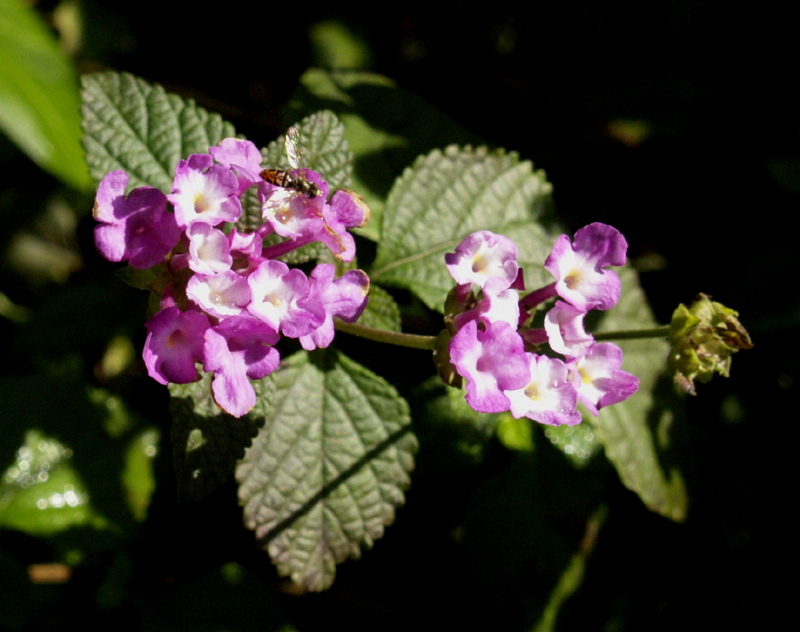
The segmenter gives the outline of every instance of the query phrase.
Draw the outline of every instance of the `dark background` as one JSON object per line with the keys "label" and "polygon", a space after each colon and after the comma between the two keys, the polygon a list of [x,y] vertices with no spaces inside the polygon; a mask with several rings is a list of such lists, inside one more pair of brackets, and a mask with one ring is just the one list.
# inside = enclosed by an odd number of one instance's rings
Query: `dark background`
{"label": "dark background", "polygon": [[[735,357],[731,377],[698,386],[699,395],[687,402],[684,466],[690,500],[688,521],[677,525],[647,511],[638,499],[605,474],[603,498],[611,508],[580,591],[562,608],[557,629],[650,630],[705,625],[735,629],[771,623],[789,589],[779,572],[792,573],[795,559],[787,511],[795,430],[797,384],[798,258],[793,217],[800,201],[800,154],[794,21],[764,5],[739,13],[722,2],[658,2],[633,7],[596,2],[528,3],[516,13],[503,6],[444,9],[378,6],[359,12],[280,4],[222,4],[208,9],[197,4],[144,0],[127,7],[114,2],[85,1],[85,40],[75,57],[81,73],[109,69],[131,72],[220,113],[261,146],[286,129],[280,113],[305,69],[321,61],[308,35],[313,24],[339,19],[368,45],[371,69],[424,98],[491,145],[511,148],[547,171],[561,219],[572,230],[592,221],[610,222],[624,233],[657,319],[666,324],[674,307],[701,291],[737,310],[756,347]],[[301,630],[350,625],[355,629],[425,627],[529,629],[525,601],[551,588],[536,584],[537,567],[525,568],[513,577],[528,577],[512,589],[480,569],[491,567],[492,550],[475,553],[456,545],[451,531],[487,509],[470,498],[516,458],[491,444],[482,463],[464,479],[443,474],[420,454],[419,470],[397,523],[362,561],[343,564],[333,588],[323,595],[294,596],[242,527],[231,483],[198,503],[175,505],[168,460],[162,458],[160,482],[147,524],[126,549],[131,565],[123,597],[97,607],[113,555],[43,599],[37,630],[74,616],[135,630],[151,622],[201,625],[216,588],[206,578],[223,563],[237,559],[263,588],[220,597],[216,609],[244,607],[231,616],[231,628],[276,629],[285,616]],[[58,186],[1,139],[4,207],[31,207]],[[49,542],[2,531],[0,546],[25,564],[49,556]],[[4,288],[17,302],[35,307],[53,287],[32,284],[4,271]],[[166,429],[166,393],[150,384],[141,406]],[[83,221],[78,232],[86,267],[104,265],[90,255],[91,223]],[[643,133],[626,137],[617,121],[643,121]],[[532,485],[531,494],[546,493],[548,480]],[[10,226],[26,221],[5,210]],[[187,610],[152,604],[185,603]]]}

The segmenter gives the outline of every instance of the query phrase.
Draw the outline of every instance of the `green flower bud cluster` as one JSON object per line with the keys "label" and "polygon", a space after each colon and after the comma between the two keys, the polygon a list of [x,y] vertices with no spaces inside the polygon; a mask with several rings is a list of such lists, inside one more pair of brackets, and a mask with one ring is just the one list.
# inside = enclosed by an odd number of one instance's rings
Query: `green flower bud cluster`
{"label": "green flower bud cluster", "polygon": [[671,345],[669,360],[670,370],[678,387],[690,394],[695,395],[694,379],[707,384],[715,372],[728,378],[733,354],[740,349],[750,349],[753,345],[749,335],[739,321],[737,312],[717,302],[711,301],[707,295],[701,293],[689,308],[681,303],[673,314],[669,337]]}

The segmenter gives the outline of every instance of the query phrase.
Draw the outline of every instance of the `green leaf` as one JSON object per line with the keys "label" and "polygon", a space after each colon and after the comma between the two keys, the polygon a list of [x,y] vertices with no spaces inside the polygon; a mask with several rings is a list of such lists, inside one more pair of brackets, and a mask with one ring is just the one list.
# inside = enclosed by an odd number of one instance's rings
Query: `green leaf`
{"label": "green leaf", "polygon": [[602,447],[593,424],[588,420],[590,416],[587,412],[583,412],[584,422],[573,426],[564,425],[558,426],[543,426],[544,434],[556,448],[563,452],[566,457],[578,468],[585,466]]}
{"label": "green leaf", "polygon": [[497,436],[501,443],[510,449],[529,452],[534,450],[534,445],[531,421],[525,417],[516,419],[508,412],[500,416],[500,420],[497,429]]}
{"label": "green leaf", "polygon": [[543,172],[534,170],[530,161],[520,161],[515,153],[479,148],[449,146],[445,151],[436,150],[418,159],[396,182],[387,201],[378,251],[371,275],[373,281],[405,288],[415,293],[432,309],[441,311],[446,296],[454,283],[445,266],[444,254],[453,250],[464,237],[477,230],[490,230],[513,239],[520,250],[520,264],[525,266],[526,284],[531,287],[544,284],[547,274],[542,265],[555,241],[536,220],[544,218],[552,189]]}
{"label": "green leaf", "polygon": [[582,585],[588,560],[594,550],[599,532],[606,520],[608,512],[607,507],[602,506],[594,512],[587,522],[584,537],[579,548],[572,556],[568,564],[564,569],[535,628],[533,628],[533,632],[551,632],[555,629],[556,619],[562,607],[568,600]]}
{"label": "green leaf", "polygon": [[[344,126],[331,111],[321,111],[306,117],[300,122],[293,125],[300,133],[300,144],[302,151],[301,166],[317,171],[329,185],[330,193],[349,185],[353,158],[344,135]],[[285,145],[285,136],[281,135],[262,150],[262,164],[270,168],[286,170],[292,169],[287,157]],[[253,230],[263,223],[261,205],[254,192],[243,199],[243,214],[237,225],[239,230]]]}
{"label": "green leaf", "polygon": [[108,522],[97,513],[90,502],[88,491],[80,476],[69,464],[73,451],[56,440],[32,429],[26,433],[25,442],[19,449],[14,463],[6,469],[0,481],[0,526],[24,531],[31,534],[48,535],[73,527],[86,525],[96,528],[108,528]]}
{"label": "green leaf", "polygon": [[246,449],[264,422],[274,391],[273,380],[269,377],[252,382],[257,398],[255,407],[246,415],[238,419],[223,412],[214,401],[211,388],[213,374],[204,373],[199,381],[188,384],[168,384],[171,396],[170,411],[173,417],[172,434],[173,464],[177,480],[179,500],[197,500],[223,483],[234,470],[237,461],[243,457]]}
{"label": "green leaf", "polygon": [[[306,167],[319,172],[328,183],[331,192],[349,185],[353,158],[346,140],[344,126],[332,111],[319,111],[292,125],[299,131],[302,154],[301,167]],[[263,152],[265,165],[286,170],[292,168],[288,160],[285,148],[285,136],[274,139]]]}
{"label": "green leaf", "polygon": [[146,517],[152,495],[155,490],[156,482],[153,470],[153,460],[157,454],[160,437],[160,432],[153,427],[140,433],[131,441],[125,456],[125,467],[122,474],[122,482],[125,489],[128,503],[135,518],[140,521],[144,521]]}
{"label": "green leaf", "polygon": [[103,423],[106,433],[116,441],[128,443],[124,448],[124,468],[121,474],[122,487],[125,492],[125,499],[132,515],[140,522],[146,518],[150,501],[156,485],[153,464],[154,459],[157,454],[161,434],[154,426],[136,432],[138,425],[136,417],[128,408],[123,400],[101,388],[89,387],[87,393],[89,399],[105,416]]}
{"label": "green leaf", "polygon": [[292,118],[321,109],[333,110],[345,126],[346,136],[355,158],[352,189],[364,197],[372,212],[372,221],[366,226],[353,231],[375,241],[380,238],[380,227],[385,201],[397,175],[419,155],[450,143],[477,144],[480,139],[466,131],[454,121],[417,95],[398,87],[391,79],[377,74],[355,71],[329,71],[310,68],[301,78],[301,85],[291,102]]}
{"label": "green leaf", "polygon": [[408,487],[417,443],[411,429],[408,405],[388,383],[356,363],[331,349],[311,355],[301,352],[284,361],[275,376],[277,396],[264,425],[235,472],[246,524],[268,551],[280,573],[310,591],[326,590],[334,580],[336,565],[349,557],[359,557],[362,545],[369,547],[382,536],[385,527],[393,522],[396,507],[404,502],[403,490]]}
{"label": "green leaf", "polygon": [[431,423],[456,425],[468,428],[465,432],[465,436],[469,435],[468,442],[484,442],[496,434],[503,415],[496,413],[480,413],[471,408],[466,401],[466,389],[447,386],[442,383],[438,376],[431,378],[424,383],[420,389],[419,394],[425,408],[426,418]]}
{"label": "green leaf", "polygon": [[371,285],[368,303],[364,311],[358,321],[359,324],[388,331],[401,332],[401,320],[399,307],[389,293],[376,285]]}
{"label": "green leaf", "polygon": [[[0,524],[35,534],[56,534],[69,529],[65,536],[76,549],[100,549],[113,545],[115,538],[130,535],[147,509],[154,484],[152,464],[156,438],[126,406],[122,400],[104,390],[74,380],[74,366],[65,363],[57,375],[33,374],[0,380],[0,399],[4,407],[4,430],[0,443],[1,465],[7,467],[0,483]],[[141,438],[149,433],[149,443],[143,444]]]}
{"label": "green leaf", "polygon": [[[590,417],[607,457],[615,467],[624,485],[639,495],[648,508],[676,521],[682,521],[686,518],[687,500],[684,480],[676,467],[661,465],[670,455],[668,450],[671,425],[676,412],[666,406],[666,402],[654,396],[658,381],[665,378],[671,385],[671,380],[665,377],[669,346],[665,339],[644,339],[615,341],[624,351],[623,369],[637,376],[640,381],[639,390],[628,400],[602,409],[597,419]],[[619,304],[605,314],[598,331],[611,331],[650,328],[657,326],[635,272],[629,266],[618,271],[622,282],[622,292]]]}
{"label": "green leaf", "polygon": [[33,9],[20,0],[5,0],[0,5],[0,128],[37,164],[77,190],[87,190],[92,187],[80,145],[80,120],[78,116],[78,87],[74,69],[52,34]]}
{"label": "green leaf", "polygon": [[171,190],[175,167],[179,161],[194,153],[206,153],[210,147],[235,134],[234,127],[216,114],[210,114],[191,100],[184,100],[177,95],[166,93],[160,85],[152,85],[130,74],[109,72],[82,76],[82,109],[83,143],[91,176],[99,182],[107,172],[122,168],[130,174],[129,190],[140,186],[152,186],[168,194]]}
{"label": "green leaf", "polygon": [[309,38],[316,64],[328,68],[363,68],[370,65],[371,51],[366,41],[349,28],[339,21],[330,20],[315,23],[310,29]]}

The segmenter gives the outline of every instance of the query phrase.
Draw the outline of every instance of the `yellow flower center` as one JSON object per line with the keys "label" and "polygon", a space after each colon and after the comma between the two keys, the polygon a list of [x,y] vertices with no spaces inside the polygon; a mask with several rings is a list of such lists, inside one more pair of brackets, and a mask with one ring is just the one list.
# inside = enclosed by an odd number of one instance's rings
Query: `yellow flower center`
{"label": "yellow flower center", "polygon": [[577,286],[582,279],[582,272],[578,269],[574,269],[565,277],[564,281],[568,288],[572,290]]}
{"label": "yellow flower center", "polygon": [[200,214],[208,210],[209,206],[208,202],[202,192],[195,193],[194,202],[194,206],[196,213]]}
{"label": "yellow flower center", "polygon": [[476,273],[482,272],[488,265],[488,261],[481,255],[474,255],[472,262],[472,271]]}
{"label": "yellow flower center", "polygon": [[541,397],[541,396],[537,383],[531,382],[524,390],[525,396],[534,401],[538,401]]}

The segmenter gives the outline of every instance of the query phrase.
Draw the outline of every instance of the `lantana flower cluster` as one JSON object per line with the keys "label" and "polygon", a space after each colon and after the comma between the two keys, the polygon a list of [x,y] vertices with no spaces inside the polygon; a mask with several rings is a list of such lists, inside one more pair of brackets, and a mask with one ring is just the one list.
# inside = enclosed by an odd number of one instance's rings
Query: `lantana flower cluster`
{"label": "lantana flower cluster", "polygon": [[[584,328],[584,318],[591,309],[607,310],[617,304],[621,289],[619,276],[607,267],[624,265],[628,243],[618,230],[605,224],[593,223],[577,231],[573,241],[566,235],[560,235],[544,266],[555,278],[555,282],[519,298],[524,286],[516,245],[508,237],[481,230],[466,237],[453,253],[446,254],[446,265],[458,285],[451,294],[447,320],[451,338],[448,347],[450,363],[466,382],[467,403],[478,412],[511,412],[515,418],[527,417],[548,425],[577,424],[583,419],[576,407],[579,400],[596,417],[600,408],[625,400],[637,390],[639,379],[621,369],[623,355],[620,347],[608,342],[598,343]],[[551,298],[558,299],[545,315],[543,328],[531,328],[530,310]],[[546,355],[537,352],[546,342],[552,352]]]}
{"label": "lantana flower cluster", "polygon": [[[262,155],[254,143],[229,137],[205,154],[193,154],[177,165],[170,195],[146,185],[125,194],[130,176],[123,170],[110,171],[100,183],[94,208],[96,247],[105,258],[140,270],[157,267],[152,286],[160,294],[160,310],[145,323],[149,332],[142,352],[149,375],[160,383],[188,383],[199,379],[196,362],[213,375],[212,390],[216,402],[225,412],[240,418],[254,406],[257,398],[250,380],[264,378],[277,368],[280,358],[275,346],[282,336],[297,338],[306,350],[328,347],[334,336],[333,316],[354,323],[366,305],[370,279],[362,270],[351,270],[336,279],[333,264],[318,264],[308,276],[300,269],[292,269],[277,258],[309,242],[320,241],[329,247],[337,259],[348,263],[355,255],[354,239],[346,230],[368,222],[369,210],[357,195],[339,189],[328,201],[329,188],[317,172],[301,168],[289,174],[317,184],[320,194],[313,197],[269,183],[260,176]],[[262,208],[263,225],[251,232],[241,232],[230,226],[241,218],[243,193],[254,186]],[[273,231],[286,240],[266,247],[263,239]]]}

